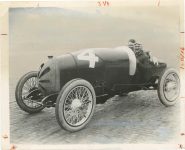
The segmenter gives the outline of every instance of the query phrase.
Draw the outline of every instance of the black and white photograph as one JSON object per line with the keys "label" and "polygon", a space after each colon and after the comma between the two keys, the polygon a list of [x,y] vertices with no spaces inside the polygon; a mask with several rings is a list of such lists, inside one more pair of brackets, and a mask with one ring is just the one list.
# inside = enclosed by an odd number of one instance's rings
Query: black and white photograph
{"label": "black and white photograph", "polygon": [[19,149],[19,145],[45,145],[102,144],[106,145],[117,144],[170,144],[175,145],[177,149],[185,145],[181,145],[184,127],[182,127],[183,121],[182,109],[185,105],[181,103],[181,70],[183,70],[182,57],[183,43],[181,39],[183,32],[183,28],[181,28],[181,1],[171,0],[151,0],[147,1],[141,0],[132,0],[114,1],[104,0],[102,1],[83,1],[75,2],[71,1],[51,2],[35,2],[25,5],[21,5],[21,2],[14,2],[8,9],[8,37],[9,53],[8,57],[9,69],[9,116],[9,133],[8,137],[14,149]]}

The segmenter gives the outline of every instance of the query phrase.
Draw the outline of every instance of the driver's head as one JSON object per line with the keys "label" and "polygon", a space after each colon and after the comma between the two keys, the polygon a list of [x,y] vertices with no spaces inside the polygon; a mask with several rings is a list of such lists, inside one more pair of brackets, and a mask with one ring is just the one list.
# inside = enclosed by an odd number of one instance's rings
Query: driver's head
{"label": "driver's head", "polygon": [[136,42],[134,39],[130,39],[128,43],[129,44],[135,44]]}

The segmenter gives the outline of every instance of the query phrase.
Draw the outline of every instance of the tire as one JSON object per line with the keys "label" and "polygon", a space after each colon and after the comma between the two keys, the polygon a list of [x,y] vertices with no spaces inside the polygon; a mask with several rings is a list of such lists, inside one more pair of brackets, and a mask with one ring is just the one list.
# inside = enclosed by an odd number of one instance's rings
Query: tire
{"label": "tire", "polygon": [[[33,113],[37,113],[40,112],[43,108],[44,110],[44,106],[40,104],[40,105],[36,102],[40,99],[39,98],[41,99],[41,96],[36,96],[42,92],[39,93],[37,81],[37,73],[36,71],[32,71],[30,72],[29,72],[20,78],[20,79],[16,87],[15,93],[16,101],[19,107],[24,111],[31,114]],[[32,82],[32,87],[30,84],[30,88],[30,90],[26,92],[28,92],[28,93],[26,97],[28,97],[28,96],[32,91],[33,93],[33,90],[37,91],[37,95],[35,95],[36,99],[35,100],[30,98],[23,98],[23,91],[26,90],[28,90],[29,88],[27,88],[25,89],[25,83],[27,86]],[[27,104],[31,103],[32,105],[35,104],[35,107],[32,107]],[[24,101],[26,100],[30,101],[27,103]],[[33,80],[31,81],[31,78]],[[27,82],[30,81],[29,83]],[[32,81],[34,81],[33,83]]]}
{"label": "tire", "polygon": [[[167,68],[169,69],[166,69],[160,77],[159,76],[158,88],[157,90],[159,99],[163,105],[167,106],[171,106],[175,104],[178,101],[180,93],[180,81],[178,73],[175,69],[171,68]],[[170,83],[171,85],[173,87],[170,87]],[[171,90],[173,91],[170,91]]]}
{"label": "tire", "polygon": [[[94,89],[91,84],[87,81],[82,79],[75,79],[68,82],[64,85],[57,98],[55,112],[58,123],[62,128],[68,131],[73,132],[78,131],[85,127],[87,124],[91,119],[93,115],[95,106],[96,104],[96,97]],[[77,98],[77,91],[79,92]],[[79,91],[81,88],[81,94]]]}

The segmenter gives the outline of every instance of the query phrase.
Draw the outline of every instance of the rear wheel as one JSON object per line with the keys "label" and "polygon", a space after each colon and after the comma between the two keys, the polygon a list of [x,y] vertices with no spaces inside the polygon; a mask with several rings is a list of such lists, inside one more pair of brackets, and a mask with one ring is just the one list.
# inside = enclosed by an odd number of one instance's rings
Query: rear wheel
{"label": "rear wheel", "polygon": [[31,71],[23,76],[19,81],[16,87],[15,96],[16,97],[16,101],[20,108],[26,112],[31,113],[36,113],[41,111],[44,107],[41,103],[41,101],[43,97],[39,89],[38,88],[37,72],[35,71]]}
{"label": "rear wheel", "polygon": [[158,86],[158,91],[157,89],[158,93],[159,99],[163,105],[164,104],[166,106],[170,106],[175,104],[177,101],[179,97],[180,91],[180,81],[179,76],[176,70],[172,68],[167,69],[164,73],[163,73],[159,79]]}
{"label": "rear wheel", "polygon": [[96,102],[96,98],[94,89],[90,83],[85,80],[81,79],[75,79],[71,81],[65,84],[65,85],[62,89],[57,99],[56,106],[56,118],[60,126],[66,130],[73,132],[76,131],[81,130],[90,120],[92,118]]}

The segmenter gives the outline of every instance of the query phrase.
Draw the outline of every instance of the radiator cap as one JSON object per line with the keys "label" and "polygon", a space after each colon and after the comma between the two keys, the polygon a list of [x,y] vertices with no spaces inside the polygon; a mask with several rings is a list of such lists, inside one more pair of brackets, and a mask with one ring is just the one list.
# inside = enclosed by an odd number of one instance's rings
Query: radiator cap
{"label": "radiator cap", "polygon": [[48,59],[52,59],[54,57],[52,56],[48,56]]}

